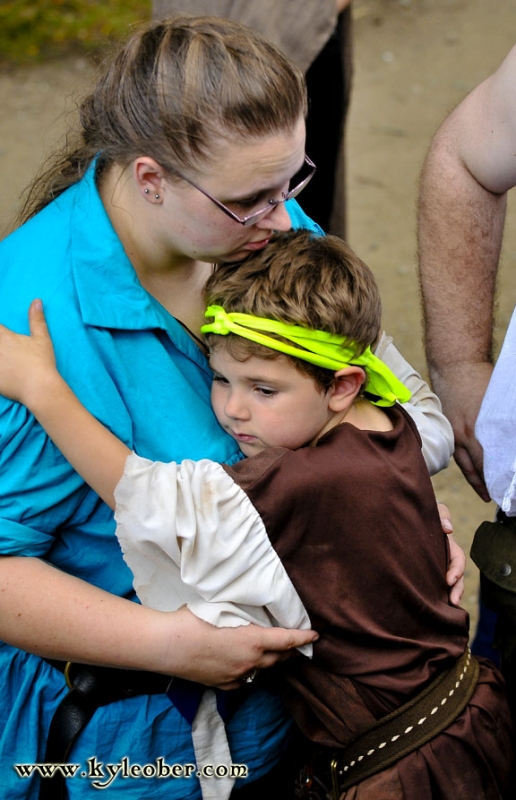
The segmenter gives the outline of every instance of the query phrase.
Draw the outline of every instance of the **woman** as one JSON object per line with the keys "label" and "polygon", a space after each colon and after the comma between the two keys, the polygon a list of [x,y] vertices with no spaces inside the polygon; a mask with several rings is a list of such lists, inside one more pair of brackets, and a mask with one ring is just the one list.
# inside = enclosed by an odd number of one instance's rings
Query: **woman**
{"label": "woman", "polygon": [[[239,260],[266,245],[273,230],[314,226],[291,199],[307,183],[314,169],[304,151],[305,90],[302,76],[280,53],[251,31],[226,20],[179,17],[136,33],[117,55],[81,108],[81,134],[32,188],[23,211],[24,224],[0,245],[2,323],[22,331],[30,299],[43,298],[62,374],[90,410],[141,456],[163,460],[205,457],[230,464],[240,457],[235,443],[219,428],[211,411],[209,394],[211,378],[198,332],[203,321],[201,289],[215,262]],[[80,765],[65,785],[72,800],[92,792],[92,784],[109,785],[110,797],[123,790],[125,800],[160,797],[198,799],[201,791],[195,775],[157,779],[157,758],[167,765],[195,764],[190,727],[179,710],[181,691],[173,704],[165,692],[169,683],[148,672],[229,688],[243,687],[226,724],[234,762],[248,766],[249,778],[237,792],[246,798],[279,788],[274,770],[284,752],[291,724],[275,692],[243,681],[316,636],[311,632],[260,629],[216,630],[182,611],[166,614],[138,606],[114,533],[113,516],[56,451],[33,418],[21,407],[0,399],[2,493],[0,499],[0,666],[4,696],[0,712],[1,781],[9,799],[38,797],[39,770],[12,767],[45,761]],[[83,687],[69,696],[62,672],[65,662],[129,669],[130,674],[67,671],[68,680]],[[57,798],[62,788],[47,779],[40,782],[48,797]],[[70,705],[79,724],[66,735]],[[441,464],[450,456],[445,432],[439,439],[445,451]]]}
{"label": "woman", "polygon": [[309,101],[309,111],[306,122],[307,151],[317,164],[317,173],[303,197],[303,210],[327,232],[332,232],[344,238],[346,229],[345,168],[344,150],[346,122],[351,92],[352,70],[352,21],[351,0],[298,0],[294,3],[279,3],[274,0],[261,0],[252,4],[247,0],[154,0],[152,4],[154,19],[169,17],[181,9],[195,15],[207,14],[230,18],[248,25],[279,46],[283,53],[305,72]]}

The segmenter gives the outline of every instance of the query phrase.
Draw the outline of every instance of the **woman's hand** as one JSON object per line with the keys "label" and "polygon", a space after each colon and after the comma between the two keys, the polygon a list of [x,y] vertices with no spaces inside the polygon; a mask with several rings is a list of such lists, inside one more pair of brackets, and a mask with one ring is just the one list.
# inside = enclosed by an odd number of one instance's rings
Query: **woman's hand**
{"label": "woman's hand", "polygon": [[446,576],[446,580],[447,584],[450,588],[449,596],[451,602],[455,605],[459,605],[464,591],[464,576],[466,564],[466,557],[464,552],[455,540],[453,534],[453,526],[449,509],[445,504],[438,501],[438,509],[441,520],[442,529],[448,538],[450,561]]}
{"label": "woman's hand", "polygon": [[297,647],[313,642],[319,637],[314,631],[277,628],[265,628],[255,625],[219,628],[202,621],[183,607],[174,613],[174,629],[170,634],[168,643],[171,660],[171,668],[162,671],[194,681],[228,690],[241,687],[245,678],[254,672],[266,669],[294,655]]}
{"label": "woman's hand", "polygon": [[34,299],[29,309],[30,336],[15,333],[4,326],[0,325],[0,394],[31,407],[31,398],[36,398],[42,391],[48,380],[52,380],[57,374],[53,345],[48,332],[41,301]]}

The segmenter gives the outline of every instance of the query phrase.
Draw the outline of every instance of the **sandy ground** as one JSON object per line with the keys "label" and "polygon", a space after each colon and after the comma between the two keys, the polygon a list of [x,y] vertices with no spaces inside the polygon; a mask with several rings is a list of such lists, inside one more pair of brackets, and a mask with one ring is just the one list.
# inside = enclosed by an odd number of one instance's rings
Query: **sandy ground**
{"label": "sandy ground", "polygon": [[[495,69],[516,40],[516,7],[511,0],[376,0],[355,0],[355,79],[348,131],[349,242],[372,267],[380,283],[384,300],[384,325],[402,352],[416,368],[425,373],[421,337],[415,254],[415,204],[417,181],[422,161],[437,124],[469,90]],[[0,172],[4,189],[0,195],[0,232],[6,231],[23,188],[64,128],[67,115],[74,112],[74,95],[91,79],[92,69],[84,59],[73,59],[0,74]],[[458,540],[467,551],[477,523],[492,516],[494,508],[479,500],[454,465],[434,479],[438,495],[452,510]],[[511,276],[516,260],[516,228],[513,208],[510,203],[500,283],[498,328],[500,339],[516,301],[516,284]],[[475,621],[478,578],[475,566],[468,562],[464,603]]]}

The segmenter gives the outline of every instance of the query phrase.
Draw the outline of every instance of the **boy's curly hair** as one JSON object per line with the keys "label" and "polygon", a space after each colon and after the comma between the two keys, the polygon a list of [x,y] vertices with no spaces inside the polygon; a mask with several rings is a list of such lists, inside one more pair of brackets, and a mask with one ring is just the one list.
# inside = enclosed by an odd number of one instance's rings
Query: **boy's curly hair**
{"label": "boy's curly hair", "polygon": [[[372,272],[339,237],[331,236],[316,236],[309,231],[301,230],[275,235],[263,250],[255,253],[242,263],[217,266],[207,282],[204,292],[207,305],[220,305],[228,312],[248,314],[277,320],[341,336],[355,343],[358,355],[378,340],[381,323],[381,303],[378,288]],[[206,338],[211,349],[225,346],[233,357],[244,360],[254,355],[263,358],[279,358],[280,353],[233,334],[223,336],[209,333]],[[312,376],[320,389],[326,391],[333,383],[334,373],[330,370],[316,366],[295,357],[285,356],[290,359],[297,369]]]}

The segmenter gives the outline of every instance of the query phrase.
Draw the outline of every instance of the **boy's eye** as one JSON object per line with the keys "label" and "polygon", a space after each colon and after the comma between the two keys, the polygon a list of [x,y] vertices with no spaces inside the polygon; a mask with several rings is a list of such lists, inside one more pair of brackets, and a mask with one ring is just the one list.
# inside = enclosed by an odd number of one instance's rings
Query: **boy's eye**
{"label": "boy's eye", "polygon": [[277,390],[266,387],[257,386],[256,389],[261,395],[268,397],[273,396],[277,394]]}
{"label": "boy's eye", "polygon": [[214,382],[226,385],[228,383],[227,379],[222,376],[223,375],[216,374],[214,373],[212,377],[212,382]]}

